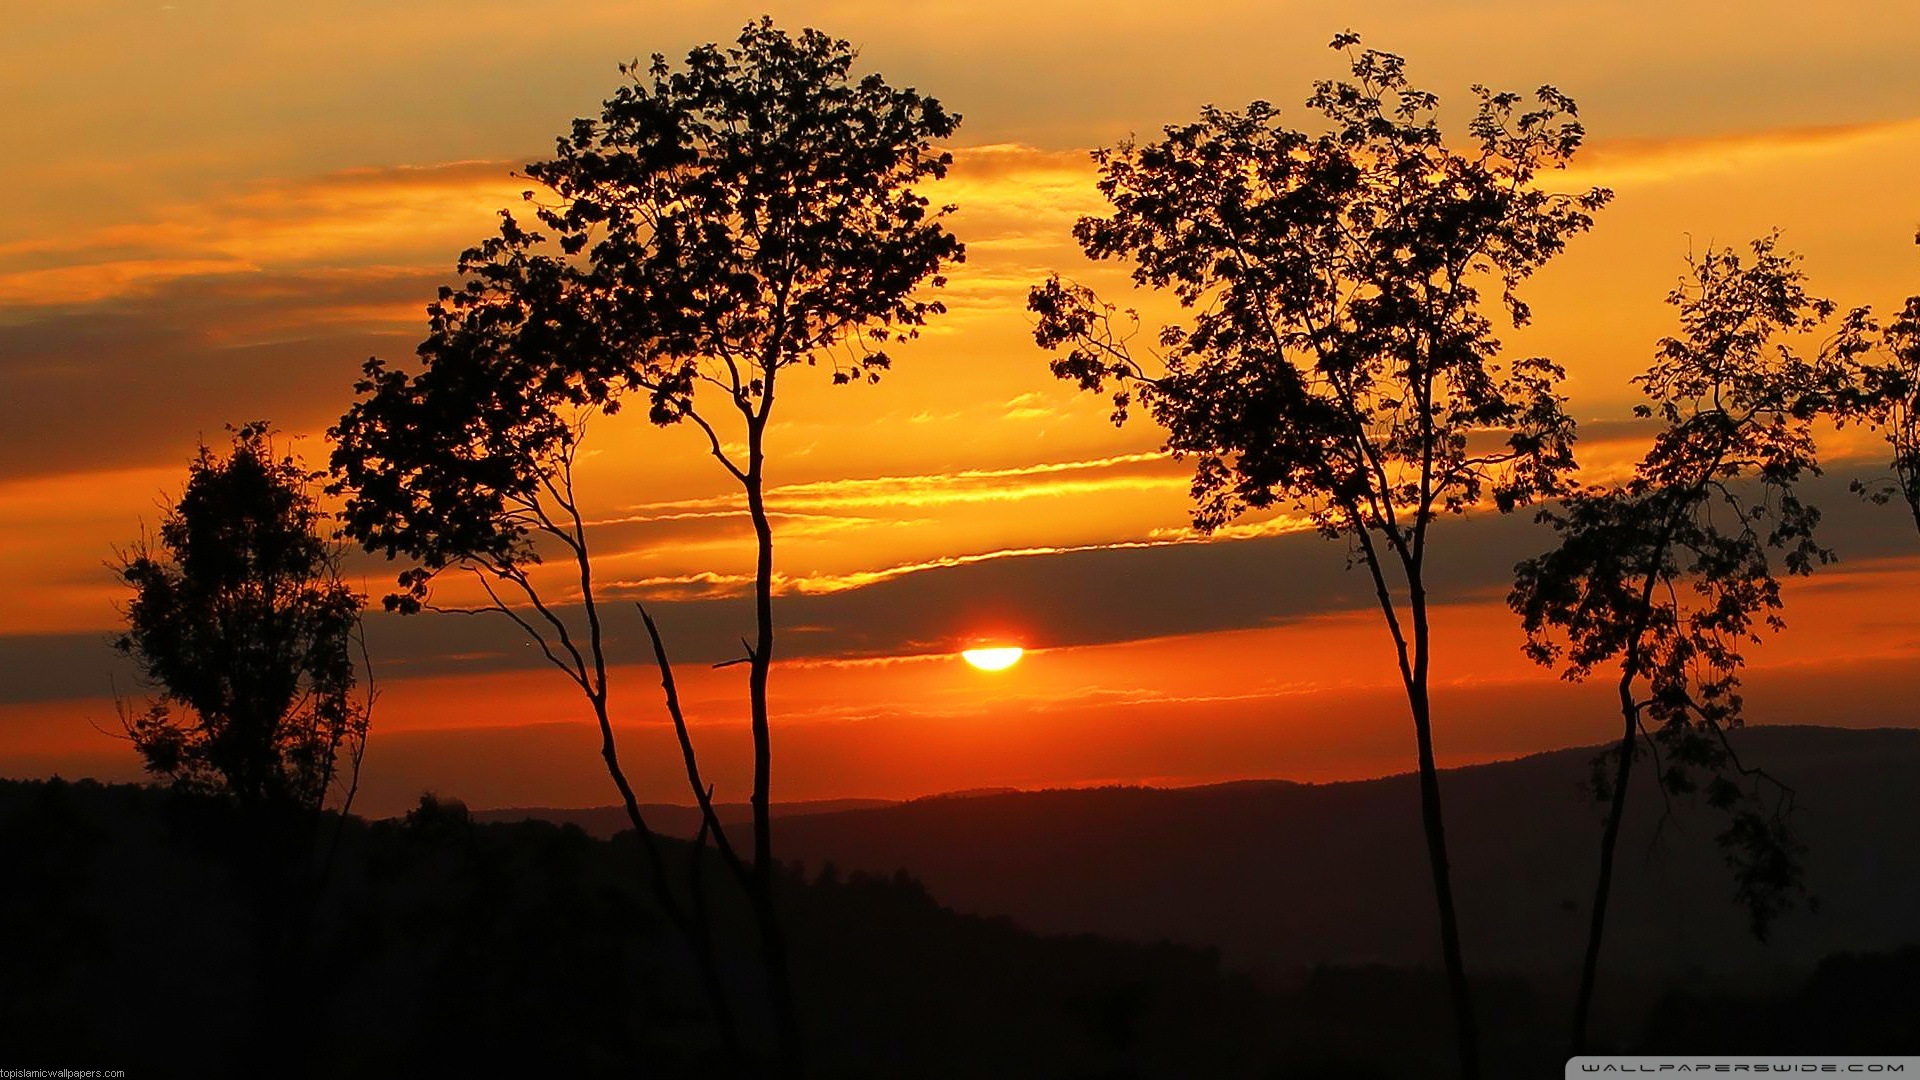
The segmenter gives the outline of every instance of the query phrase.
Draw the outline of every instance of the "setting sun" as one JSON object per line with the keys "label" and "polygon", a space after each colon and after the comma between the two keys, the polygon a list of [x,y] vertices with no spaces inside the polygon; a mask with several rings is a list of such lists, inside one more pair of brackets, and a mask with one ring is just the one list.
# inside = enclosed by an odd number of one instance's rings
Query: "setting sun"
{"label": "setting sun", "polygon": [[989,647],[964,650],[961,655],[970,664],[976,668],[986,671],[1000,671],[1009,668],[1020,660],[1024,652],[1021,647]]}

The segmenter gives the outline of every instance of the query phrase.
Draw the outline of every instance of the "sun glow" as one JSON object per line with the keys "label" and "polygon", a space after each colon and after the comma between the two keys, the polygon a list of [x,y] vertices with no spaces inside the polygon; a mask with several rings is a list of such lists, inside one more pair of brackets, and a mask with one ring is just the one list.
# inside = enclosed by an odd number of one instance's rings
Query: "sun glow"
{"label": "sun glow", "polygon": [[1021,647],[989,647],[964,650],[961,655],[970,664],[976,668],[986,671],[1000,671],[1009,668],[1020,660],[1024,652]]}

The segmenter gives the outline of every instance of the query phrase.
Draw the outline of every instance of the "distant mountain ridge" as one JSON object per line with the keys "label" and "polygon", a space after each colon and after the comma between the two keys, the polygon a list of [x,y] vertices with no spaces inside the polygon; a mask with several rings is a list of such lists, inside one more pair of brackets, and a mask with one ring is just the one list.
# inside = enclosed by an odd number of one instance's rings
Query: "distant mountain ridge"
{"label": "distant mountain ridge", "polygon": [[[575,825],[591,836],[606,839],[633,828],[623,805],[581,808],[524,807],[471,811],[475,821],[508,823],[530,820]],[[639,805],[643,819],[651,829],[666,835],[684,838],[695,837],[701,822],[699,807],[676,804],[648,803]],[[773,816],[782,819],[812,814],[871,809],[895,805],[896,800],[845,798],[784,803],[776,803],[772,809]],[[750,825],[753,813],[748,802],[715,803],[715,811],[724,826]]]}
{"label": "distant mountain ridge", "polygon": [[[878,873],[908,869],[942,902],[964,912],[1008,916],[1030,929],[1215,946],[1236,967],[1293,974],[1319,963],[1433,964],[1436,938],[1413,775],[1369,780],[1322,784],[1253,780],[1186,788],[1109,787],[1002,793],[835,809],[801,803],[787,809],[777,840],[782,859]],[[1920,940],[1920,730],[1765,726],[1734,733],[1741,754],[1795,786],[1795,822],[1807,844],[1808,883],[1819,910],[1804,904],[1781,920],[1769,945],[1755,943],[1731,900],[1732,884],[1714,840],[1719,818],[1707,808],[1677,800],[1667,821],[1649,768],[1639,769],[1621,845],[1605,970],[1624,977],[1666,978],[1689,972],[1726,976],[1803,969],[1828,952],[1888,948]],[[1581,791],[1596,748],[1576,748],[1442,772],[1452,864],[1468,954],[1482,971],[1561,975],[1576,965],[1585,929],[1603,807]]]}

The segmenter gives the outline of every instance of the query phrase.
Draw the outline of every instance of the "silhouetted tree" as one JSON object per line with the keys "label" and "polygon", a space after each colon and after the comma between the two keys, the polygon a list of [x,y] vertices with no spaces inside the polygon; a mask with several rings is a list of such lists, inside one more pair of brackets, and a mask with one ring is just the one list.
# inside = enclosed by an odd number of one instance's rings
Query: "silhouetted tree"
{"label": "silhouetted tree", "polygon": [[[340,546],[321,534],[324,519],[308,488],[319,476],[275,451],[265,422],[240,426],[224,458],[203,445],[189,467],[186,489],[161,523],[156,544],[144,539],[123,555],[116,573],[135,594],[125,610],[127,628],[113,644],[136,663],[157,697],[144,712],[125,714],[127,733],[149,772],[184,788],[227,795],[246,808],[319,810],[333,790],[352,791],[367,731],[370,701],[355,694],[361,596],[339,578]],[[339,776],[343,750],[350,775]]]}
{"label": "silhouetted tree", "polygon": [[1529,657],[1577,681],[1615,665],[1622,726],[1619,742],[1594,762],[1594,791],[1608,806],[1574,1025],[1576,1050],[1585,1042],[1616,852],[1634,761],[1645,752],[1655,754],[1658,784],[1667,795],[1699,791],[1730,819],[1719,839],[1735,872],[1737,893],[1759,938],[1801,885],[1798,849],[1787,820],[1792,791],[1735,756],[1725,733],[1743,722],[1739,674],[1745,646],[1783,625],[1775,558],[1789,574],[1804,575],[1833,556],[1814,539],[1819,513],[1796,493],[1799,480],[1820,473],[1812,424],[1831,409],[1844,369],[1831,353],[1807,359],[1782,339],[1811,332],[1833,313],[1832,303],[1807,295],[1797,260],[1769,236],[1753,243],[1750,262],[1729,248],[1689,260],[1689,274],[1667,299],[1679,312],[1681,335],[1661,340],[1654,365],[1635,380],[1650,400],[1635,413],[1663,424],[1631,478],[1619,485],[1583,487],[1538,516],[1562,536],[1559,548],[1519,564],[1509,603],[1523,620]]}
{"label": "silhouetted tree", "polygon": [[[752,858],[738,855],[711,808],[672,688],[672,671],[655,625],[646,619],[696,798],[706,810],[707,834],[751,894],[765,948],[787,1068],[798,1070],[799,1039],[774,891],[768,686],[774,653],[773,534],[765,499],[769,425],[778,389],[792,367],[828,365],[834,383],[875,381],[888,366],[887,345],[912,336],[942,305],[917,294],[963,251],[915,185],[944,176],[952,158],[932,147],[959,123],[934,100],[871,75],[852,77],[852,46],[810,29],[792,37],[764,19],[743,29],[735,48],[697,47],[677,71],[660,56],[622,68],[629,78],[594,119],[578,119],[550,159],[525,169],[544,191],[527,193],[542,234],[503,212],[500,233],[461,257],[467,284],[440,292],[416,375],[369,360],[356,402],[333,434],[349,533],[368,547],[414,559],[389,607],[417,611],[436,576],[451,566],[475,571],[495,610],[513,618],[588,697],[601,727],[604,755],[636,829],[648,835],[614,752],[600,606],[594,595],[588,533],[573,493],[572,468],[585,418],[641,394],[653,424],[696,426],[721,469],[741,491],[756,537],[754,634],[746,647],[754,760]],[[564,609],[534,581],[538,540],[574,563]]]}
{"label": "silhouetted tree", "polygon": [[1286,127],[1270,104],[1257,100],[1241,113],[1204,108],[1199,122],[1165,129],[1164,141],[1095,152],[1111,216],[1082,218],[1074,233],[1089,257],[1131,259],[1135,285],[1168,290],[1195,313],[1189,326],[1166,326],[1139,356],[1115,306],[1056,275],[1030,293],[1041,347],[1064,350],[1051,369],[1091,392],[1113,387],[1116,424],[1137,400],[1167,432],[1167,449],[1194,458],[1195,527],[1208,532],[1248,510],[1294,508],[1328,537],[1347,537],[1368,571],[1392,639],[1416,734],[1423,815],[1464,1074],[1478,1071],[1476,1032],[1453,906],[1428,694],[1431,646],[1426,573],[1432,522],[1491,500],[1504,512],[1557,489],[1572,460],[1573,425],[1555,391],[1563,372],[1545,358],[1501,362],[1484,289],[1493,289],[1517,326],[1530,316],[1515,289],[1590,222],[1611,193],[1553,194],[1535,186],[1539,171],[1562,167],[1583,139],[1571,100],[1547,86],[1524,111],[1519,95],[1474,88],[1479,102],[1465,149],[1449,148],[1438,125],[1436,96],[1408,84],[1400,57],[1357,47],[1358,35],[1342,34],[1331,43],[1349,56],[1353,82],[1319,82],[1308,103],[1329,125],[1318,136]]}
{"label": "silhouetted tree", "polygon": [[1849,487],[1879,506],[1900,498],[1908,507],[1916,525],[1920,529],[1920,294],[1907,298],[1901,312],[1884,327],[1877,325],[1865,307],[1851,312],[1845,330],[1853,383],[1842,411],[1844,418],[1865,424],[1881,433],[1891,450],[1891,476],[1876,480],[1854,480]]}
{"label": "silhouetted tree", "polygon": [[[267,423],[255,421],[233,430],[232,449],[222,457],[203,445],[190,465],[184,491],[162,520],[156,540],[143,539],[122,555],[117,573],[134,594],[125,610],[127,629],[115,639],[115,647],[135,661],[155,698],[143,712],[121,705],[122,723],[149,771],[185,791],[222,797],[240,810],[232,871],[247,887],[255,943],[251,1024],[244,1025],[247,1062],[251,1068],[283,1068],[293,1018],[313,1005],[312,960],[305,952],[313,911],[329,873],[357,786],[373,697],[370,665],[365,695],[356,692],[356,665],[366,657],[359,630],[363,597],[340,579],[341,545],[324,532],[326,517],[316,504],[310,486],[321,477],[275,449]],[[323,808],[338,793],[332,838],[317,867],[308,864],[322,838]]]}

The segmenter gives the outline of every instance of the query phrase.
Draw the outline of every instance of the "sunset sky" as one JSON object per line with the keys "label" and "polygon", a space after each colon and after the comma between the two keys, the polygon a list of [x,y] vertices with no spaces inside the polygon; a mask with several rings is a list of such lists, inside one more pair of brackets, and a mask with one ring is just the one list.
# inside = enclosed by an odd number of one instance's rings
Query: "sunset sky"
{"label": "sunset sky", "polygon": [[[856,43],[862,64],[963,114],[951,178],[932,189],[969,251],[944,293],[949,310],[877,386],[788,388],[771,436],[784,658],[774,673],[776,798],[897,797],[980,786],[1373,776],[1412,767],[1412,741],[1383,629],[1341,545],[1255,521],[1204,542],[1188,529],[1185,466],[1165,459],[1150,425],[1111,426],[1104,403],[1050,377],[1023,304],[1027,288],[1054,269],[1124,297],[1121,275],[1083,260],[1067,232],[1076,216],[1100,210],[1087,150],[1191,118],[1201,105],[1271,99],[1304,126],[1311,81],[1344,73],[1325,41],[1342,28],[1408,57],[1413,81],[1461,108],[1473,82],[1526,91],[1548,81],[1577,99],[1590,143],[1554,187],[1611,186],[1617,201],[1525,290],[1537,322],[1506,337],[1511,353],[1561,360],[1589,469],[1616,470],[1638,453],[1629,381],[1673,322],[1663,301],[1689,252],[1781,230],[1823,296],[1885,310],[1920,288],[1920,8],[1905,3],[1540,5],[1535,3],[1027,4],[786,4],[771,13],[788,30],[812,25]],[[694,3],[120,3],[10,4],[0,38],[0,409],[0,775],[137,776],[133,751],[115,739],[113,696],[141,690],[106,646],[122,592],[106,565],[178,489],[197,440],[220,441],[223,424],[268,417],[315,464],[367,355],[409,361],[434,290],[526,185],[509,175],[616,87],[619,61],[732,37],[761,7]],[[391,813],[428,788],[483,806],[611,802],[587,710],[503,621],[370,618],[380,691],[363,808]],[[744,668],[709,669],[752,624],[738,594],[752,554],[744,512],[693,432],[654,430],[627,414],[594,427],[580,481],[611,597],[649,600],[683,665],[689,704],[722,798],[744,798]],[[1843,563],[1788,591],[1789,632],[1754,655],[1749,709],[1757,721],[1912,726],[1920,653],[1920,540],[1902,513],[1858,504],[1844,480],[1874,471],[1874,443],[1834,439],[1829,480],[1816,487]],[[1549,543],[1529,521],[1484,516],[1444,527],[1438,542],[1437,742],[1444,762],[1473,761],[1601,740],[1612,725],[1604,688],[1568,686],[1526,662],[1503,598],[1513,562]],[[684,802],[651,667],[616,671],[613,705],[645,797]],[[1031,650],[1007,672],[975,671],[957,650],[992,640]],[[377,598],[394,568],[359,558],[352,571]],[[615,627],[616,656],[642,659],[630,618]]]}

